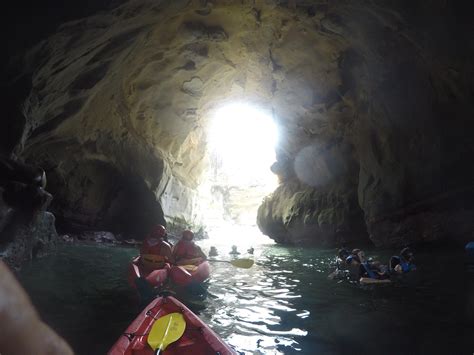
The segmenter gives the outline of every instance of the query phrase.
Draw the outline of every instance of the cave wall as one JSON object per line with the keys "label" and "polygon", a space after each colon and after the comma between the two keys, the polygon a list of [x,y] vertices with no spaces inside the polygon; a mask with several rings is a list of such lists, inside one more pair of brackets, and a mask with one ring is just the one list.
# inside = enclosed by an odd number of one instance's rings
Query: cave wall
{"label": "cave wall", "polygon": [[113,10],[61,25],[56,34],[39,44],[25,57],[24,70],[31,68],[32,89],[24,105],[25,129],[16,150],[21,156],[48,166],[48,173],[56,179],[57,213],[94,227],[111,215],[121,215],[115,210],[117,186],[106,182],[138,179],[137,186],[144,186],[142,197],[155,196],[157,220],[178,215],[187,220],[198,220],[195,191],[206,165],[205,130],[211,111],[228,100],[246,100],[272,110],[282,133],[273,170],[281,179],[281,186],[262,203],[257,221],[263,232],[281,242],[326,245],[370,239],[377,245],[396,245],[447,238],[462,241],[473,237],[473,166],[470,162],[474,148],[468,132],[472,127],[473,72],[470,60],[473,51],[472,26],[466,6],[439,1],[295,1],[296,9],[282,1],[142,1],[129,1]]}
{"label": "cave wall", "polygon": [[[397,246],[449,238],[463,243],[474,236],[472,193],[474,170],[470,161],[474,145],[465,128],[472,129],[473,76],[468,60],[473,48],[473,41],[466,32],[469,21],[461,12],[467,8],[442,2],[399,2],[381,1],[377,3],[335,2],[320,22],[323,32],[339,36],[349,42],[339,56],[337,71],[340,79],[333,101],[341,101],[352,108],[348,121],[338,128],[339,132],[326,132],[319,127],[310,132],[348,143],[355,149],[358,171],[352,170],[351,174],[358,173],[357,192],[359,205],[363,212],[370,240],[379,246]],[[269,217],[272,205],[291,207],[291,199],[283,198],[281,189],[262,205],[259,220],[265,231],[269,225],[284,226],[286,239],[298,238],[281,215]],[[282,163],[275,166],[284,179],[294,180],[294,170],[298,164],[298,157],[291,153],[280,154]],[[316,160],[314,153],[303,161],[315,177],[330,155],[329,151]],[[317,243],[324,242],[323,234],[307,230],[307,236]],[[332,177],[329,184],[317,183],[319,192],[337,185]],[[317,84],[308,71],[304,77],[308,86]],[[325,107],[333,105],[328,96],[325,101]],[[336,116],[325,116],[334,122]],[[310,120],[317,124],[317,115]]]}

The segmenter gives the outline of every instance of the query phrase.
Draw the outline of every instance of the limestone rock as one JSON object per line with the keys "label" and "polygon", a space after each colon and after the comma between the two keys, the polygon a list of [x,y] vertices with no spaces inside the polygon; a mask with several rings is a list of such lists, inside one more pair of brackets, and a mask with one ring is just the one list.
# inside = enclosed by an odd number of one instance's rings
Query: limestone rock
{"label": "limestone rock", "polygon": [[111,232],[103,231],[86,231],[77,236],[77,239],[87,241],[92,241],[98,243],[109,243],[113,244],[118,243],[118,242],[115,236]]}
{"label": "limestone rock", "polygon": [[49,212],[41,212],[27,225],[23,219],[15,219],[11,220],[7,227],[3,229],[0,234],[0,258],[11,267],[18,269],[25,262],[41,256],[45,255],[54,250],[58,242],[58,235],[55,228],[55,218],[53,214]]}
{"label": "limestone rock", "polygon": [[201,93],[203,87],[203,83],[201,79],[197,77],[195,77],[190,80],[183,83],[183,91],[187,93],[192,96],[199,96]]}
{"label": "limestone rock", "polygon": [[334,246],[357,242],[366,242],[368,238],[362,218],[362,211],[358,205],[355,189],[348,189],[344,192],[333,190],[323,190],[314,188],[298,183],[282,183],[273,194],[265,199],[258,212],[257,223],[262,232],[280,243],[302,245]]}

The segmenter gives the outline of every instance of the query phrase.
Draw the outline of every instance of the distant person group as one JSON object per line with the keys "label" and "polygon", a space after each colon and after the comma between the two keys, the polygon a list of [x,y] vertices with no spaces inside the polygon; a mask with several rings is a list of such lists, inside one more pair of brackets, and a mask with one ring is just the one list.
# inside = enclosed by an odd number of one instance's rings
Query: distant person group
{"label": "distant person group", "polygon": [[[231,250],[229,253],[231,256],[236,257],[236,256],[241,254],[238,250],[236,245],[232,245]],[[210,248],[209,255],[210,257],[214,257],[219,255],[217,250],[216,247],[212,246]],[[253,255],[254,251],[254,250],[253,246],[246,250],[248,254]]]}
{"label": "distant person group", "polygon": [[354,249],[350,251],[342,247],[338,252],[336,264],[336,270],[329,275],[330,278],[340,278],[348,275],[361,281],[389,280],[391,275],[396,274],[401,274],[416,270],[415,259],[412,250],[409,248],[405,248],[401,250],[400,255],[391,257],[387,266],[379,261],[375,261],[370,258],[367,258],[363,250],[359,249]]}

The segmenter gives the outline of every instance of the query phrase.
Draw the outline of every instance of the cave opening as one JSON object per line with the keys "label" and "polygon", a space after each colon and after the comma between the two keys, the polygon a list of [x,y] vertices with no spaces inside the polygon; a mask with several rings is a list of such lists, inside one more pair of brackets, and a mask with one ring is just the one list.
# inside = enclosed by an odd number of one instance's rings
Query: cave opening
{"label": "cave opening", "polygon": [[272,114],[268,109],[242,101],[237,101],[218,106],[210,115],[207,137],[207,145],[208,167],[203,176],[203,180],[199,188],[202,203],[206,208],[206,212],[203,216],[203,221],[211,238],[225,230],[227,234],[234,234],[243,235],[242,230],[247,234],[257,235],[267,243],[269,239],[264,237],[258,232],[256,223],[257,211],[264,197],[273,192],[278,185],[278,177],[269,169],[276,159],[275,149],[278,143],[278,129]]}

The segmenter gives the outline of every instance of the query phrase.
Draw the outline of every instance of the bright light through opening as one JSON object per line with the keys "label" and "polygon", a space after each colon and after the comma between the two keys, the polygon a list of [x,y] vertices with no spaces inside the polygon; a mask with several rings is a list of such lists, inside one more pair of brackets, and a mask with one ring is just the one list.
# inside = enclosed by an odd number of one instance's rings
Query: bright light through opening
{"label": "bright light through opening", "polygon": [[278,137],[277,129],[272,119],[268,113],[246,104],[233,104],[220,108],[215,112],[209,134],[209,147],[214,159],[216,159],[222,173],[226,175],[229,183],[240,186],[251,185],[258,185],[268,193],[274,190],[277,185],[277,178],[270,170],[270,166],[275,160],[275,147]]}

